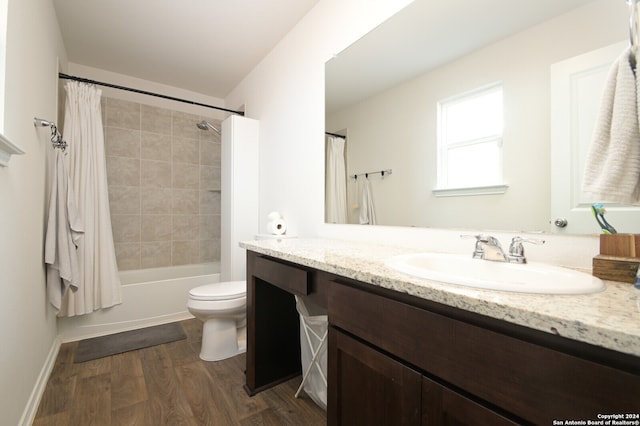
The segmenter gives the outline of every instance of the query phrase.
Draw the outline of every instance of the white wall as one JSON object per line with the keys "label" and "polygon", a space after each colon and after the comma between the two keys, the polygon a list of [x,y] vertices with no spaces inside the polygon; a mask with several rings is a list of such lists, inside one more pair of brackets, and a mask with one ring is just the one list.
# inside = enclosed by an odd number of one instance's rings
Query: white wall
{"label": "white wall", "polygon": [[[348,130],[347,155],[348,174],[393,168],[393,176],[383,180],[377,174],[371,178],[378,223],[386,225],[507,229],[549,230],[550,192],[550,64],[627,38],[627,6],[614,7],[608,0],[601,0],[545,22],[473,53],[327,117],[327,131]],[[504,135],[504,181],[510,186],[505,194],[461,197],[435,197],[431,192],[436,186],[437,104],[440,100],[499,81],[503,84],[506,116]],[[354,180],[348,179],[350,206],[356,203],[359,191]],[[357,223],[358,209],[350,209],[350,223]]]}
{"label": "white wall", "polygon": [[39,382],[39,377],[57,351],[56,330],[56,319],[46,300],[43,258],[43,241],[46,155],[50,149],[48,128],[34,129],[33,116],[56,121],[57,111],[58,56],[63,65],[67,60],[53,7],[50,1],[34,0],[9,0],[8,7],[4,133],[14,143],[22,148],[27,154],[12,157],[7,168],[0,168],[0,262],[2,293],[0,300],[0,339],[3,348],[0,357],[0,416],[2,424],[13,425],[20,424],[23,413],[33,409],[32,392]]}
{"label": "white wall", "polygon": [[247,116],[260,120],[260,232],[265,232],[268,212],[279,211],[287,222],[287,233],[303,236],[315,235],[324,219],[324,63],[334,54],[339,52],[406,4],[408,0],[321,0],[251,73],[226,97],[226,104],[231,109],[245,104]]}

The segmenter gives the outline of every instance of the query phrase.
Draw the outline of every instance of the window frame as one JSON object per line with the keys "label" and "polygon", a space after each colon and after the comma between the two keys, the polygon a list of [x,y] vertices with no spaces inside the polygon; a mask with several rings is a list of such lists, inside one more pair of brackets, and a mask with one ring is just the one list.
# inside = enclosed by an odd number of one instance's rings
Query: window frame
{"label": "window frame", "polygon": [[[487,95],[495,91],[500,91],[502,98],[503,121],[504,123],[504,89],[502,81],[493,83],[472,89],[438,101],[437,106],[437,187],[432,191],[435,196],[453,196],[476,195],[501,194],[505,192],[508,187],[504,182],[503,169],[503,145],[504,125],[501,133],[476,137],[452,143],[447,142],[446,114],[447,108],[465,101],[470,101],[476,98]],[[456,186],[448,185],[448,154],[450,150],[467,146],[473,146],[495,142],[498,149],[498,156],[497,160],[498,166],[496,181],[487,184]]]}

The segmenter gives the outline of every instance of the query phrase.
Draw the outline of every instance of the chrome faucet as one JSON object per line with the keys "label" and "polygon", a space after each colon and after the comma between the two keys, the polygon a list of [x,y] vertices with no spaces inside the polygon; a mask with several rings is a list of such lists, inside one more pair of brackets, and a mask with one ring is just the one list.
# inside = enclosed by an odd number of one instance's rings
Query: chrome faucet
{"label": "chrome faucet", "polygon": [[477,235],[460,235],[465,238],[472,237],[476,238],[475,248],[473,254],[473,258],[494,261],[506,262],[507,259],[500,243],[498,239],[492,236],[483,234]]}
{"label": "chrome faucet", "polygon": [[472,237],[476,239],[475,247],[472,258],[493,261],[514,263],[523,264],[528,263],[524,254],[524,248],[522,243],[544,244],[546,241],[539,239],[525,239],[519,236],[513,236],[507,256],[506,256],[498,239],[492,236],[483,234],[477,235],[461,235],[461,237],[466,238]]}

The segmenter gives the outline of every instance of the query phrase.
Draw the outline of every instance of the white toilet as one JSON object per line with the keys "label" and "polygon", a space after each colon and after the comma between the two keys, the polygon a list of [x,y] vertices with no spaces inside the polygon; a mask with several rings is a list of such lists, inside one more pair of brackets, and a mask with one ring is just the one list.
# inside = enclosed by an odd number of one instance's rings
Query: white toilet
{"label": "white toilet", "polygon": [[187,305],[189,312],[204,323],[200,358],[206,361],[216,361],[226,359],[246,351],[246,281],[230,281],[228,282],[220,282],[196,287],[190,290]]}

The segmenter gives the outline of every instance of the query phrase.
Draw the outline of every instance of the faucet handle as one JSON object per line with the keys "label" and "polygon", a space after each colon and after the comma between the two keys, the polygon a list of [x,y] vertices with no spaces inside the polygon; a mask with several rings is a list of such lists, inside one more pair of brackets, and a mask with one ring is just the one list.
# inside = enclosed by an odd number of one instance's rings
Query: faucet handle
{"label": "faucet handle", "polygon": [[[483,241],[483,239],[487,236],[485,236],[481,234],[474,235],[470,234],[462,234],[461,233],[460,238],[467,239],[474,238],[476,239],[475,248],[472,256],[477,259],[478,258],[482,258],[484,254],[484,251],[482,247]],[[484,242],[486,242],[485,238]]]}
{"label": "faucet handle", "polygon": [[463,234],[459,236],[462,238],[475,238],[476,240],[475,248],[473,254],[473,258],[481,259],[485,259],[485,253],[484,246],[490,246],[495,247],[500,251],[500,256],[504,256],[501,245],[498,239],[492,236],[485,234],[478,234],[474,235],[470,234]]}
{"label": "faucet handle", "polygon": [[538,245],[544,244],[545,240],[541,239],[531,238],[523,238],[519,236],[513,236],[509,249],[509,261],[515,263],[526,263],[526,259],[524,255],[524,250],[523,243],[530,243]]}

